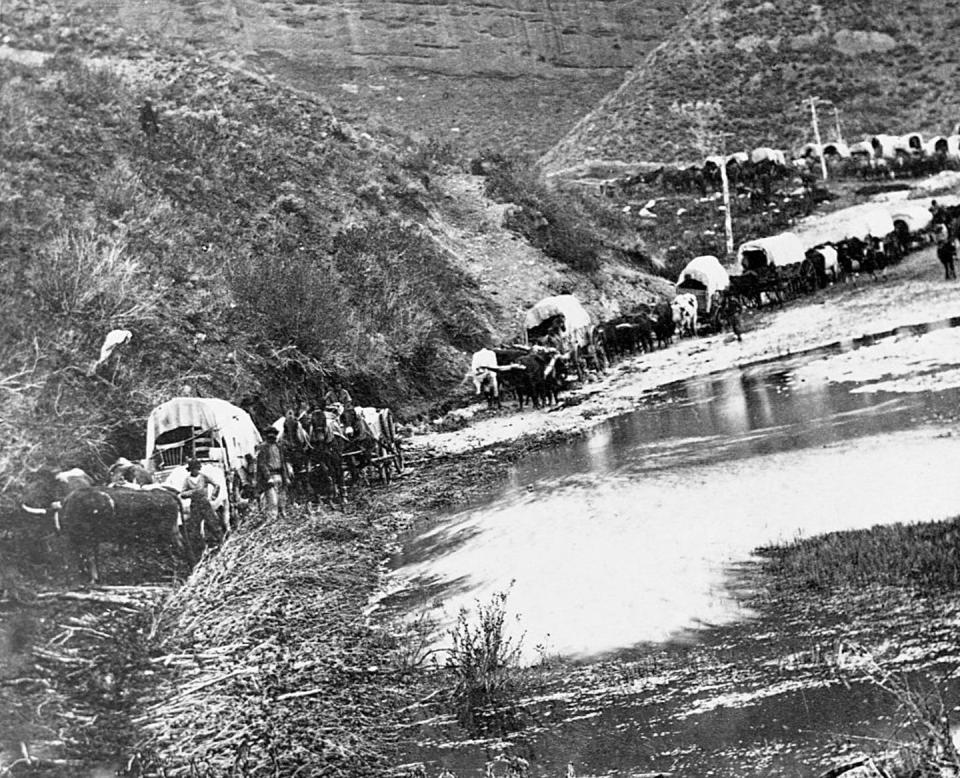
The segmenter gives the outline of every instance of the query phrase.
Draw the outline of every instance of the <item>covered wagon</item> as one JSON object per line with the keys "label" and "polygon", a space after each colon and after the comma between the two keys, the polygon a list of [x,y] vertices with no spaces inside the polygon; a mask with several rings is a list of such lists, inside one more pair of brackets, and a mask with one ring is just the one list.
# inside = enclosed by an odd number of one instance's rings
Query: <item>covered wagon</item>
{"label": "covered wagon", "polygon": [[717,257],[710,255],[703,255],[692,259],[684,268],[679,275],[676,285],[677,294],[692,293],[697,298],[698,308],[698,315],[707,315],[711,312],[716,294],[727,289],[730,284],[729,274]]}
{"label": "covered wagon", "polygon": [[890,210],[890,215],[894,232],[902,252],[906,252],[916,245],[921,245],[932,240],[932,224],[933,216],[929,209],[918,203],[902,202]]}
{"label": "covered wagon", "polygon": [[924,144],[924,152],[929,156],[938,156],[951,158],[955,159],[960,158],[960,135],[951,135],[949,136],[935,136],[927,140]]}
{"label": "covered wagon", "polygon": [[732,290],[742,297],[751,298],[759,305],[762,293],[781,299],[784,290],[799,291],[811,291],[818,286],[816,267],[806,258],[804,244],[794,232],[786,232],[776,235],[747,241],[739,246],[736,259],[730,272]]}
{"label": "covered wagon", "polygon": [[855,210],[850,209],[854,213],[846,220],[845,230],[847,238],[858,238],[862,240],[873,238],[883,239],[894,232],[894,223],[889,207],[878,205],[865,206]]}
{"label": "covered wagon", "polygon": [[566,294],[544,298],[528,310],[524,317],[523,332],[524,342],[528,344],[542,342],[552,333],[559,339],[560,349],[566,359],[570,360],[579,375],[583,376],[583,359],[594,351],[592,333],[594,322],[590,315],[574,295]]}
{"label": "covered wagon", "polygon": [[219,509],[228,527],[231,513],[241,503],[244,487],[252,485],[253,462],[262,439],[258,429],[247,412],[224,400],[214,398],[178,397],[170,400],[153,409],[148,417],[146,433],[146,457],[154,470],[156,479],[179,490],[178,481],[186,477],[186,463],[191,459],[200,460],[201,468],[221,489],[213,507]]}

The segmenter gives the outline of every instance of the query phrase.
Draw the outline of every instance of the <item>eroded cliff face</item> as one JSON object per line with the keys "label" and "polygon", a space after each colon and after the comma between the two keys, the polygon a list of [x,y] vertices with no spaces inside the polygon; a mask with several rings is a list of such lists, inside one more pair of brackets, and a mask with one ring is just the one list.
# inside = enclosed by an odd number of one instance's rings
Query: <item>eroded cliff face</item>
{"label": "eroded cliff face", "polygon": [[426,134],[471,150],[481,147],[541,152],[557,141],[657,45],[682,18],[692,0],[11,0],[5,15],[15,22],[1,27],[13,46],[34,47],[52,32],[69,47],[73,17],[96,15],[107,29],[122,29],[141,36],[146,48],[163,39],[209,51],[221,51],[240,61],[254,62],[299,87],[321,94],[353,121]]}
{"label": "eroded cliff face", "polygon": [[239,21],[266,16],[273,21],[269,32],[261,28],[254,47],[273,47],[288,51],[309,49],[318,62],[329,66],[376,68],[404,67],[461,76],[484,75],[590,76],[596,70],[621,70],[635,66],[660,40],[681,15],[686,0],[492,0],[440,2],[436,0],[323,0],[295,5],[277,2],[235,4]]}

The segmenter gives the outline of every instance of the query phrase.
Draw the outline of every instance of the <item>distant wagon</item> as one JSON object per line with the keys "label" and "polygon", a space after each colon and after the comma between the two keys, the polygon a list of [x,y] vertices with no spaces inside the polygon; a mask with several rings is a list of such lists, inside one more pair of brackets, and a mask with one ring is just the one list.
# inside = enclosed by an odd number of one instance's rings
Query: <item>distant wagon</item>
{"label": "distant wagon", "polygon": [[893,229],[902,251],[905,252],[916,245],[921,245],[932,241],[932,215],[928,208],[918,204],[910,203],[902,203],[890,211],[890,215]]}
{"label": "distant wagon", "polygon": [[[798,292],[815,290],[818,285],[817,271],[813,263],[807,258],[803,243],[794,232],[786,232],[777,235],[748,241],[740,245],[731,273],[731,287],[736,294],[745,288],[751,289],[749,294],[758,304],[761,293],[780,298],[784,290]],[[745,284],[744,277],[748,279]]]}
{"label": "distant wagon", "polygon": [[213,398],[179,397],[170,400],[155,408],[148,417],[146,433],[146,457],[154,462],[156,481],[163,483],[182,476],[190,459],[199,459],[202,468],[220,488],[220,494],[213,507],[221,509],[224,521],[230,526],[230,515],[241,504],[244,487],[251,486],[251,466],[262,439],[258,429],[247,412],[224,400]]}
{"label": "distant wagon", "polygon": [[717,257],[710,255],[703,255],[695,258],[686,265],[679,275],[676,285],[676,294],[691,293],[697,298],[698,308],[698,317],[709,315],[712,310],[717,294],[729,288],[730,280],[728,272],[721,264]]}

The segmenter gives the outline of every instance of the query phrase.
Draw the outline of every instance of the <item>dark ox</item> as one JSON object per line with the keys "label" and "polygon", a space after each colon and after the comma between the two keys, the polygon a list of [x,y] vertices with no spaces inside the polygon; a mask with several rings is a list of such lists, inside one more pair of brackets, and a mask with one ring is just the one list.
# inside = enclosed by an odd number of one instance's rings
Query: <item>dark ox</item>
{"label": "dark ox", "polygon": [[525,400],[529,400],[535,409],[544,405],[558,402],[558,394],[565,381],[566,371],[565,363],[555,351],[535,349],[518,359],[523,371],[515,377],[516,382],[515,386],[519,408],[523,408]]}
{"label": "dark ox", "polygon": [[653,312],[653,329],[657,342],[657,346],[664,347],[670,343],[676,331],[676,324],[673,317],[673,311],[669,302],[665,301],[660,301],[655,306]]}
{"label": "dark ox", "polygon": [[177,556],[184,556],[192,567],[196,562],[197,556],[183,526],[182,506],[177,495],[161,487],[149,489],[93,487],[91,478],[82,471],[73,470],[55,474],[45,470],[35,473],[29,478],[22,505],[28,513],[50,517],[56,529],[65,539],[68,551],[77,554],[85,561],[91,584],[99,581],[99,545],[104,542],[154,550],[171,547]]}

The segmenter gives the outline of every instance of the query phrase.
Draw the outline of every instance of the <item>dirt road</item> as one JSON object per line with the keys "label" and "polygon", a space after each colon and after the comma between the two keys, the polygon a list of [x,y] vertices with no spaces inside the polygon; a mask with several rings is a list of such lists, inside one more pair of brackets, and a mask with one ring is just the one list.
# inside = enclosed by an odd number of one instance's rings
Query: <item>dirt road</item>
{"label": "dirt road", "polygon": [[437,454],[457,454],[494,445],[525,445],[537,437],[578,434],[610,417],[632,410],[640,393],[665,383],[858,338],[885,333],[916,324],[940,321],[960,315],[960,283],[943,281],[941,266],[931,246],[909,254],[902,262],[874,278],[865,275],[793,301],[780,308],[774,306],[746,314],[744,340],[740,343],[730,334],[679,340],[667,348],[620,362],[606,374],[566,394],[566,407],[517,412],[513,404],[501,411],[489,411],[481,403],[450,413],[445,426],[455,427],[467,421],[465,428],[442,432],[427,432],[413,436],[409,444],[415,451]]}

